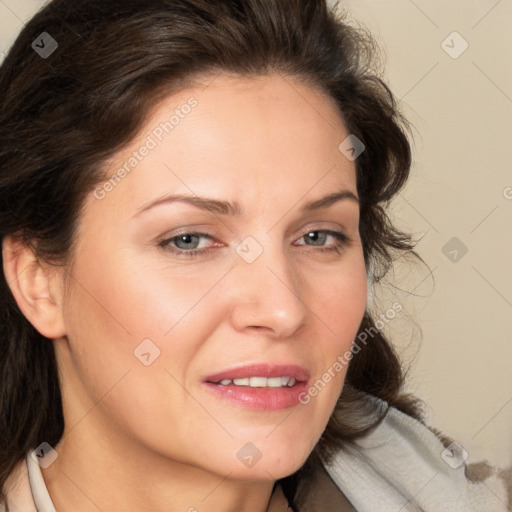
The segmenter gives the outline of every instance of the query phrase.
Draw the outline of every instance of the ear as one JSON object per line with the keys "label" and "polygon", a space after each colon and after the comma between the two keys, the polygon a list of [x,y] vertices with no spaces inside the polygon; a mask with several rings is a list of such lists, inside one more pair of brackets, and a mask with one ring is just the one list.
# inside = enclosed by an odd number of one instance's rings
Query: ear
{"label": "ear", "polygon": [[62,268],[39,261],[31,248],[17,239],[13,236],[9,235],[4,238],[2,245],[3,268],[5,277],[9,287],[22,313],[40,334],[51,339],[62,338],[66,333],[62,315],[63,279],[64,273]]}

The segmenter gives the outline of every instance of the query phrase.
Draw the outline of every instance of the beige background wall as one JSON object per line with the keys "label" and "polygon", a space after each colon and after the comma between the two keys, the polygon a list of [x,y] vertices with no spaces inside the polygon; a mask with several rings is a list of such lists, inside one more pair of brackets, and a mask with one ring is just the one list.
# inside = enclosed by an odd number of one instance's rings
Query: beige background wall
{"label": "beige background wall", "polygon": [[[399,266],[395,285],[418,296],[396,290],[395,295],[422,330],[422,335],[403,318],[389,327],[406,360],[412,362],[409,388],[427,401],[430,421],[460,442],[469,453],[469,461],[487,458],[504,467],[512,463],[512,270],[512,40],[512,2],[508,0],[387,0],[349,0],[338,3],[374,33],[386,51],[386,75],[393,91],[404,103],[404,112],[415,127],[415,162],[410,183],[394,204],[395,217],[400,226],[420,237],[417,249],[432,270],[434,284],[425,266]],[[459,239],[446,246],[453,237]]]}
{"label": "beige background wall", "polygon": [[[420,265],[400,265],[396,268],[393,297],[388,292],[379,294],[383,311],[390,300],[398,300],[404,305],[404,312],[386,326],[405,360],[412,364],[408,388],[427,401],[428,420],[457,440],[469,453],[469,461],[488,459],[504,468],[512,463],[512,301],[512,82],[512,2],[507,0],[347,0],[339,3],[356,19],[371,30],[387,53],[386,76],[395,94],[404,101],[404,112],[416,128],[415,161],[411,182],[393,205],[393,214],[399,225],[421,239],[417,248],[433,272],[433,282],[427,269]],[[44,2],[33,0],[0,0],[0,52],[7,50],[24,23]]]}

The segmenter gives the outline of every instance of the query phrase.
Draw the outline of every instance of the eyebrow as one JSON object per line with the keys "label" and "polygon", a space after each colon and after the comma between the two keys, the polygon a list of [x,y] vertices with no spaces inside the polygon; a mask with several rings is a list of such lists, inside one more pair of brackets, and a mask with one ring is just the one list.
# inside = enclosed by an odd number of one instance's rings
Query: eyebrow
{"label": "eyebrow", "polygon": [[[231,202],[204,197],[181,194],[167,194],[142,206],[131,218],[138,217],[143,213],[159,205],[180,202],[189,204],[203,210],[220,215],[227,215],[240,216],[243,212],[243,210],[238,202]],[[329,207],[338,202],[344,200],[349,200],[359,204],[359,199],[353,192],[347,189],[343,189],[319,199],[310,202],[304,205],[303,210],[307,212]]]}

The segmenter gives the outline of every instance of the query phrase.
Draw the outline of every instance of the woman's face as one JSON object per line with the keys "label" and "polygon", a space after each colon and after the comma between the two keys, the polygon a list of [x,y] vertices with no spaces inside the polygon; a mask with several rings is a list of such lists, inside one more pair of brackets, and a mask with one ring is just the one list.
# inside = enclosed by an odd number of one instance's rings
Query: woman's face
{"label": "woman's face", "polygon": [[[281,478],[299,469],[321,436],[341,391],[347,368],[337,359],[352,347],[366,304],[366,274],[360,237],[355,166],[338,148],[349,134],[330,99],[307,85],[295,83],[276,74],[255,78],[235,78],[222,74],[165,99],[153,112],[138,136],[112,160],[105,175],[116,176],[88,196],[80,220],[62,311],[68,336],[55,342],[61,371],[66,428],[91,429],[113,450],[130,444],[130,455],[150,454],[232,478],[264,480]],[[314,203],[338,193],[338,200]],[[177,195],[188,200],[171,200]]]}

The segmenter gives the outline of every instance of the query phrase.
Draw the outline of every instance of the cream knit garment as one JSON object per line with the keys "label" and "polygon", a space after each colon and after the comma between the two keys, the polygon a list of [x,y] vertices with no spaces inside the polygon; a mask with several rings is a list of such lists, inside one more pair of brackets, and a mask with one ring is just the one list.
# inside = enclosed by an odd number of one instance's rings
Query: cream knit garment
{"label": "cream knit garment", "polygon": [[[497,477],[478,483],[469,483],[465,476],[465,466],[460,455],[445,448],[437,436],[420,422],[391,407],[383,421],[373,432],[357,442],[357,446],[338,452],[331,464],[325,466],[331,477],[359,512],[509,512],[507,506],[507,492],[504,482]],[[372,398],[378,407],[384,403]]]}

